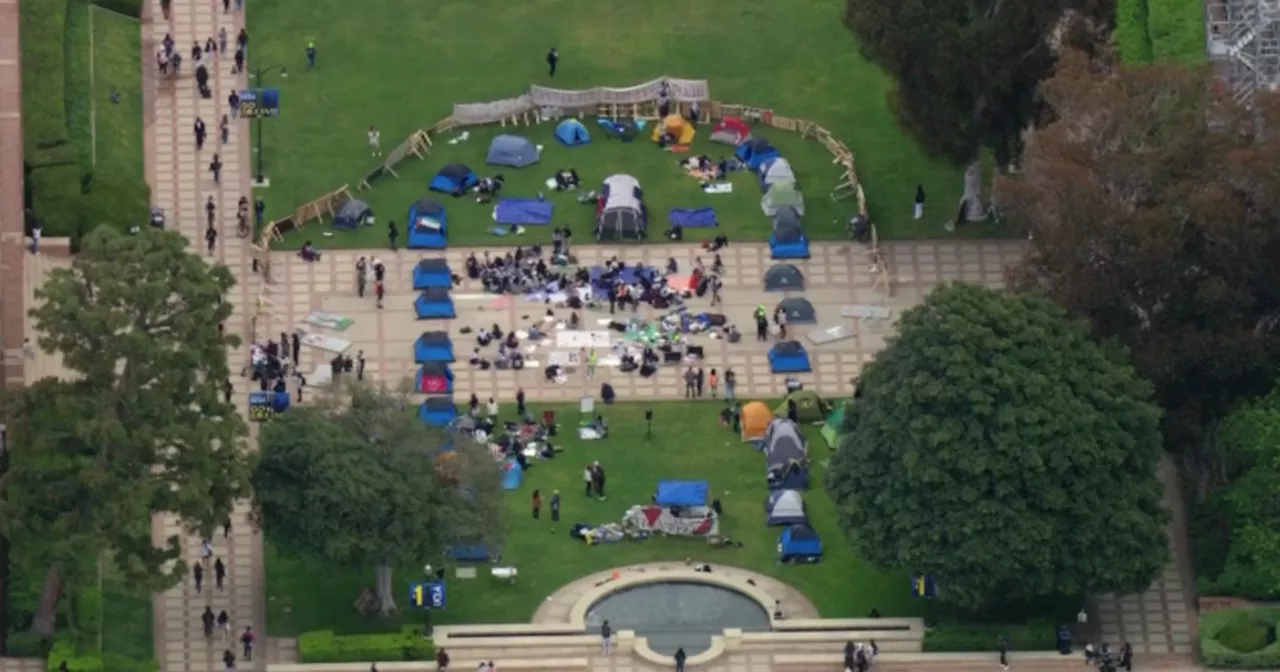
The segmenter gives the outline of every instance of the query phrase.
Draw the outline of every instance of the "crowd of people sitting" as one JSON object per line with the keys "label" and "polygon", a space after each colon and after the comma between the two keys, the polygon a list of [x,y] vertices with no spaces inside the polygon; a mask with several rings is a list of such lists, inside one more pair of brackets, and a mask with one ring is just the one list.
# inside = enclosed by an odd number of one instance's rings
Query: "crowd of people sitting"
{"label": "crowd of people sitting", "polygon": [[557,171],[554,177],[556,191],[571,191],[576,189],[582,184],[576,169],[569,167]]}
{"label": "crowd of people sitting", "polygon": [[[490,328],[481,328],[476,335],[476,344],[467,363],[483,370],[494,368],[501,370],[519,370],[524,368],[524,356],[520,351],[520,340],[515,331],[504,332],[496,323]],[[527,341],[535,342],[540,341],[543,336],[536,325],[531,325],[526,336]],[[498,343],[496,357],[491,361],[482,351],[494,342]]]}

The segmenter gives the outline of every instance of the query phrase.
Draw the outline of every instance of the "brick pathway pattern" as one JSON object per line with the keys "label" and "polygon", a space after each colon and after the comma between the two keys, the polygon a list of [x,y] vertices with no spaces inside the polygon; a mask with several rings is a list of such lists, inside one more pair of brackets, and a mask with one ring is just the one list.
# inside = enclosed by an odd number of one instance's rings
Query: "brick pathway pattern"
{"label": "brick pathway pattern", "polygon": [[21,326],[25,319],[24,291],[23,287],[25,254],[23,247],[24,203],[23,190],[23,127],[21,113],[21,53],[19,31],[19,0],[0,0],[0,347],[2,351],[3,370],[0,374],[0,388],[23,384],[25,359],[22,346],[23,330]]}

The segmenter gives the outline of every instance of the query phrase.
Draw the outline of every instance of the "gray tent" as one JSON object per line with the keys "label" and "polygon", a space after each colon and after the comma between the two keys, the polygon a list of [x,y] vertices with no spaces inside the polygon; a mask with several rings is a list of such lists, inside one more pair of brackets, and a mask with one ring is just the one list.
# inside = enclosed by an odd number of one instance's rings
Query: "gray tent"
{"label": "gray tent", "polygon": [[794,264],[774,264],[765,274],[763,279],[765,291],[771,292],[782,291],[798,291],[803,290],[805,286],[803,274]]}
{"label": "gray tent", "polygon": [[540,154],[536,146],[528,139],[524,137],[511,135],[499,135],[491,141],[486,160],[488,164],[501,165],[519,168],[527,166],[539,161]]}
{"label": "gray tent", "polygon": [[796,176],[792,167],[788,160],[781,157],[766,160],[760,167],[760,175],[762,190],[767,191],[770,185],[787,182],[796,183]]}
{"label": "gray tent", "polygon": [[357,229],[361,226],[372,223],[373,213],[367,204],[357,199],[350,199],[341,206],[335,215],[332,225],[335,228],[351,230]]}
{"label": "gray tent", "polygon": [[772,469],[785,466],[792,462],[803,461],[807,455],[806,447],[797,426],[788,420],[777,419],[772,422],[766,434],[765,448],[767,469]]}
{"label": "gray tent", "polygon": [[800,492],[793,490],[778,490],[771,492],[766,502],[767,517],[766,522],[768,526],[776,526],[808,523],[806,509]]}
{"label": "gray tent", "polygon": [[769,186],[760,203],[765,216],[774,216],[780,207],[793,207],[797,214],[803,217],[804,213],[804,199],[794,182],[780,182]]}
{"label": "gray tent", "polygon": [[778,304],[777,308],[784,313],[788,324],[797,325],[817,323],[816,309],[807,299],[800,297],[786,298]]}
{"label": "gray tent", "polygon": [[787,206],[779,207],[772,217],[773,221],[774,241],[785,243],[799,241],[803,236],[803,229],[800,215],[794,208]]}
{"label": "gray tent", "polygon": [[641,204],[643,197],[639,182],[635,177],[624,174],[614,174],[603,181],[601,191],[605,198],[604,210],[616,208],[624,208],[641,209]]}

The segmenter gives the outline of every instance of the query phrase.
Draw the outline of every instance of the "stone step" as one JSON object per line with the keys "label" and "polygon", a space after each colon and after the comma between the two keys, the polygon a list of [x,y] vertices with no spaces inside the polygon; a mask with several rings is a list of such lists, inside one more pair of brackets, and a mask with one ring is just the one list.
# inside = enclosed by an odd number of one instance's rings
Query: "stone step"
{"label": "stone step", "polygon": [[[877,672],[990,672],[998,669],[998,653],[980,653],[938,654],[880,654],[873,669]],[[1062,656],[1052,652],[1011,652],[1009,658],[1010,670],[1032,670],[1036,672],[1078,672],[1085,665],[1081,654]],[[779,653],[773,657],[773,671],[778,672],[843,672],[843,654],[815,653],[800,654],[790,653]],[[1135,656],[1135,668],[1148,672],[1195,672],[1201,670],[1188,655]]]}
{"label": "stone step", "polygon": [[[557,672],[563,670],[586,670],[592,665],[588,657],[568,658],[538,658],[514,657],[499,659],[495,658],[495,668],[503,670],[522,670],[530,672]],[[369,672],[372,663],[366,662],[357,663],[322,663],[318,664],[280,663],[269,664],[266,668],[267,672]],[[436,669],[435,661],[413,661],[411,662],[381,662],[376,665],[379,672],[428,672]],[[449,669],[464,672],[475,670],[481,662],[487,662],[487,659],[459,659],[451,656]]]}

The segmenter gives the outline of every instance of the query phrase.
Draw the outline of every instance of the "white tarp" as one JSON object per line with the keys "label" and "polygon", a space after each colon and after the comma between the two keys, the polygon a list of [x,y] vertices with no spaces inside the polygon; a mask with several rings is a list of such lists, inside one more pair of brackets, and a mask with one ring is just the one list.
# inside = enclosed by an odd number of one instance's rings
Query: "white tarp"
{"label": "white tarp", "polygon": [[595,348],[609,348],[611,341],[609,331],[557,330],[556,335],[556,347],[562,349]]}
{"label": "white tarp", "polygon": [[690,507],[681,509],[679,517],[673,514],[670,508],[655,505],[631,506],[624,515],[622,525],[629,532],[635,530],[649,532],[660,532],[667,535],[690,536],[698,536],[719,535],[718,518],[709,507]]}

